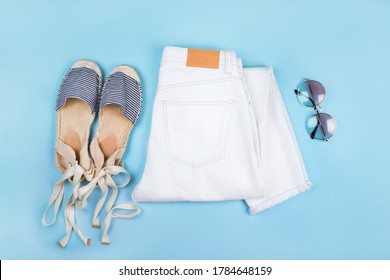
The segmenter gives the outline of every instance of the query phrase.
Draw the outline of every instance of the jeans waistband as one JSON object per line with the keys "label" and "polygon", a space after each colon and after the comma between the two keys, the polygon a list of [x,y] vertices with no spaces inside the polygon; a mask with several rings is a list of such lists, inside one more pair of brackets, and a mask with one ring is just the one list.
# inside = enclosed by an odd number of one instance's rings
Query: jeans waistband
{"label": "jeans waistband", "polygon": [[[186,66],[188,52],[188,48],[184,48],[168,46],[164,48],[162,59],[162,62],[167,63],[173,62],[181,64],[184,66]],[[241,61],[237,59],[236,55],[234,51],[226,50],[221,50],[219,56],[219,69],[223,69],[228,70],[232,68],[232,67],[241,66]]]}

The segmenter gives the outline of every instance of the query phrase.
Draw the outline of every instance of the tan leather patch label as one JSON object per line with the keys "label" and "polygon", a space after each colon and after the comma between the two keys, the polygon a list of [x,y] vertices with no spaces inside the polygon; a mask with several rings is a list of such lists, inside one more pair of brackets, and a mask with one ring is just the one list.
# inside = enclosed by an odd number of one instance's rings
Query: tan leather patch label
{"label": "tan leather patch label", "polygon": [[188,50],[186,66],[191,67],[196,67],[209,68],[218,69],[219,65],[220,51],[213,50],[209,50],[193,49],[189,48]]}

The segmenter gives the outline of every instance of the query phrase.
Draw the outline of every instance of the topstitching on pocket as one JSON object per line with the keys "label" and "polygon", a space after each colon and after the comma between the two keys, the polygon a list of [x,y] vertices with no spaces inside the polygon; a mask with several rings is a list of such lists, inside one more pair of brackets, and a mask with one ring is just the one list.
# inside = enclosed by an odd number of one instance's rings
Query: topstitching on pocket
{"label": "topstitching on pocket", "polygon": [[230,128],[232,109],[235,101],[231,99],[229,100],[201,101],[179,101],[163,100],[163,110],[166,139],[168,154],[170,158],[193,167],[197,167],[220,160],[224,158],[227,146]]}

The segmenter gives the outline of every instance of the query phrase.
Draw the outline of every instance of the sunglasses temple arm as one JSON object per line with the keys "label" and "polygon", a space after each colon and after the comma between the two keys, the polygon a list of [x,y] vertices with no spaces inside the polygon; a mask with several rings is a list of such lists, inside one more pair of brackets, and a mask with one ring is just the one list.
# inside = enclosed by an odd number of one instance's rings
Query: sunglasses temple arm
{"label": "sunglasses temple arm", "polygon": [[313,139],[314,139],[316,133],[319,126],[319,125],[318,123],[310,134],[310,138]]}
{"label": "sunglasses temple arm", "polygon": [[314,139],[315,134],[318,129],[319,126],[324,137],[324,140],[327,141],[329,140],[326,137],[325,131],[322,123],[320,118],[318,109],[315,106],[316,115],[316,119],[317,117],[318,123],[316,127],[315,127],[313,131],[310,135],[311,138]]}
{"label": "sunglasses temple arm", "polygon": [[308,98],[311,103],[312,103],[313,107],[316,107],[316,105],[313,99],[308,96],[304,95],[299,91],[296,89],[295,88],[294,92],[296,95],[300,95],[305,97]]}

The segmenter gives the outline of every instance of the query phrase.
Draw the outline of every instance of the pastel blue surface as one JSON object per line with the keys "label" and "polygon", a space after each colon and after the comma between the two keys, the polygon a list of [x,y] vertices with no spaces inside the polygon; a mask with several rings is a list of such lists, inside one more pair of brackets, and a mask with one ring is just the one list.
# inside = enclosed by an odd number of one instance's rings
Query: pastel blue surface
{"label": "pastel blue surface", "polygon": [[[390,154],[389,143],[390,1],[268,1],[264,0],[128,1],[16,1],[1,1],[0,18],[0,127],[1,131],[0,146],[0,259],[390,259]],[[55,101],[58,88],[69,67],[78,59],[92,59],[100,65],[105,76],[117,65],[125,63],[133,65],[141,75],[144,93],[144,109],[137,127],[132,132],[124,161],[132,176],[132,183],[120,192],[119,202],[127,202],[134,187],[140,179],[145,163],[152,111],[162,50],[167,45],[186,47],[234,50],[247,66],[272,65],[288,111],[313,185],[313,189],[255,216],[248,215],[247,206],[241,201],[214,203],[140,203],[144,213],[132,220],[114,220],[110,232],[111,246],[100,246],[100,232],[89,227],[93,209],[80,213],[79,219],[85,233],[93,239],[90,247],[86,249],[74,233],[67,248],[61,249],[55,244],[64,234],[64,220],[61,213],[56,224],[50,228],[42,227],[40,220],[54,183],[60,176],[54,164],[54,147],[56,124]],[[299,104],[292,90],[304,77],[316,79],[324,83],[328,94],[322,106],[323,110],[336,118],[338,126],[335,136],[327,143],[311,140],[305,129],[305,121],[314,111]],[[97,201],[98,193],[91,198]]]}

